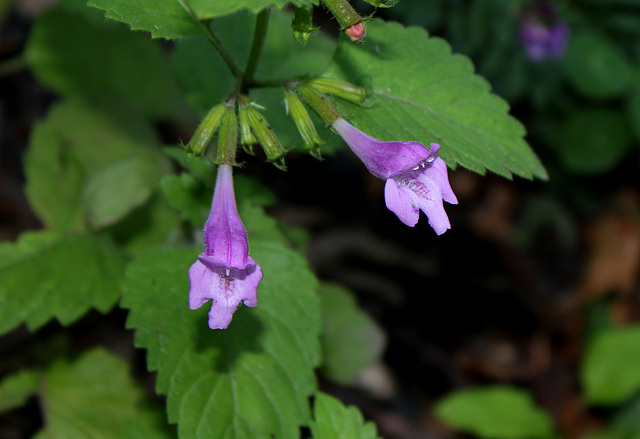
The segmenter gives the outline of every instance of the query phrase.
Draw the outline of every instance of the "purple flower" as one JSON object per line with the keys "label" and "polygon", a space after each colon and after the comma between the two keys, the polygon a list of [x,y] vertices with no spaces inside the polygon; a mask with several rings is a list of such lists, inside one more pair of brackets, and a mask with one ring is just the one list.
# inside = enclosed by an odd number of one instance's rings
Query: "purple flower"
{"label": "purple flower", "polygon": [[248,254],[249,249],[246,230],[238,214],[234,192],[231,165],[225,164],[219,166],[210,214],[203,228],[204,252],[198,256],[198,260],[192,265],[189,271],[190,288],[189,295],[189,307],[193,310],[199,308],[211,298],[213,302],[209,315],[209,328],[214,329],[224,329],[230,324],[234,312],[242,300],[246,306],[253,307],[257,305],[256,290],[263,276],[261,268]]}
{"label": "purple flower", "polygon": [[524,45],[529,59],[533,61],[539,61],[545,59],[558,59],[563,57],[566,49],[567,42],[570,32],[568,25],[564,22],[557,19],[555,7],[550,3],[543,2],[535,5],[524,14],[520,30],[520,40]]}
{"label": "purple flower", "polygon": [[403,223],[413,228],[418,221],[420,209],[426,214],[430,225],[439,236],[451,227],[443,205],[443,200],[451,204],[457,204],[457,199],[450,186],[445,162],[435,155],[441,146],[432,142],[430,150],[418,142],[384,142],[367,135],[354,127],[342,118],[338,118],[332,126],[361,160],[372,174],[386,181],[385,198],[387,208],[396,214]]}

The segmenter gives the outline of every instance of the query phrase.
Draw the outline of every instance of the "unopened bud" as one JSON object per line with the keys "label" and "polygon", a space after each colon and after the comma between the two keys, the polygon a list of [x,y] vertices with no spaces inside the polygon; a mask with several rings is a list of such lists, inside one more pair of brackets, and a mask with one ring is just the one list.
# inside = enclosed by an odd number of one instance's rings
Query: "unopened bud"
{"label": "unopened bud", "polygon": [[287,113],[291,116],[303,140],[304,146],[305,149],[316,158],[321,158],[320,154],[319,145],[322,141],[318,135],[312,120],[304,105],[300,99],[295,93],[285,90],[284,102]]}
{"label": "unopened bud", "polygon": [[220,125],[220,128],[218,136],[218,141],[216,159],[216,164],[235,164],[235,155],[237,147],[238,133],[238,120],[235,107],[235,99],[225,105],[224,112]]}
{"label": "unopened bud", "polygon": [[255,137],[258,141],[266,154],[268,160],[280,169],[285,170],[284,157],[285,151],[275,133],[264,117],[257,110],[253,105],[243,103],[248,122]]}
{"label": "unopened bud", "polygon": [[336,120],[342,116],[336,107],[327,96],[319,92],[314,88],[304,83],[298,83],[296,88],[302,98],[322,119],[330,127]]}
{"label": "unopened bud", "polygon": [[[348,29],[364,21],[351,5],[348,0],[323,0],[324,4],[328,7],[338,22],[340,26],[348,35]],[[365,35],[363,24],[362,27],[354,29],[352,32],[360,34],[359,38]],[[354,39],[350,34],[350,38]]]}
{"label": "unopened bud", "polygon": [[296,6],[294,17],[292,21],[292,29],[294,37],[299,44],[305,45],[310,35],[318,30],[320,28],[318,27],[313,28],[312,23],[313,7],[309,5],[309,6]]}
{"label": "unopened bud", "polygon": [[359,22],[345,29],[345,34],[353,41],[357,41],[363,38],[366,34],[366,29],[363,22]]}
{"label": "unopened bud", "polygon": [[196,156],[199,156],[203,154],[217,130],[225,110],[225,104],[220,104],[211,108],[205,116],[197,128],[189,142],[185,147],[188,152]]}
{"label": "unopened bud", "polygon": [[365,88],[354,85],[348,82],[326,77],[319,77],[305,81],[308,85],[314,88],[321,93],[333,95],[354,103],[362,103],[366,96],[367,92]]}

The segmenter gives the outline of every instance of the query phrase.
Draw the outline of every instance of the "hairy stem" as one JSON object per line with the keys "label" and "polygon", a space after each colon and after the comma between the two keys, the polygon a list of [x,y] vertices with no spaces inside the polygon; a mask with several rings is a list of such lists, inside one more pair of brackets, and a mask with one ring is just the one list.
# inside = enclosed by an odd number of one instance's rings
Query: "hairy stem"
{"label": "hairy stem", "polygon": [[236,77],[242,77],[243,73],[236,64],[234,60],[227,50],[208,25],[203,24],[195,15],[191,10],[184,2],[183,0],[177,0],[178,2],[201,29],[209,41],[220,55],[232,74]]}
{"label": "hairy stem", "polygon": [[239,86],[239,91],[242,93],[246,93],[247,89],[254,83],[254,75],[256,71],[261,53],[266,39],[271,7],[266,7],[257,14],[253,39],[247,64]]}

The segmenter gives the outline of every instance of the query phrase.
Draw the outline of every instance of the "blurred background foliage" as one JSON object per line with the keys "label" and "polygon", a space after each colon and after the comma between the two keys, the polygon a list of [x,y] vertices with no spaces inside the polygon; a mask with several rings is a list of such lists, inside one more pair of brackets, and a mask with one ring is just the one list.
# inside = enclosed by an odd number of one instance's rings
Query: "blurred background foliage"
{"label": "blurred background foliage", "polygon": [[[537,438],[640,439],[640,136],[640,2],[636,0],[553,1],[553,15],[542,18],[545,26],[566,22],[569,32],[563,56],[532,60],[521,37],[524,21],[542,2],[517,0],[400,0],[395,7],[375,11],[378,17],[426,28],[431,35],[447,39],[456,53],[467,55],[528,130],[527,139],[550,173],[549,182],[482,177],[460,168],[450,177],[461,204],[447,208],[454,229],[437,239],[423,223],[409,230],[384,208],[381,183],[369,175],[330,137],[332,153],[322,163],[296,152],[289,155],[287,174],[248,157],[237,195],[266,208],[293,247],[305,253],[319,278],[323,317],[321,389],[359,407],[386,438]],[[68,1],[0,1],[1,34],[0,47],[0,237],[11,242],[21,232],[52,225],[83,234],[70,244],[53,234],[23,242],[24,254],[44,243],[56,243],[40,263],[56,260],[55,250],[71,244],[98,249],[121,268],[123,256],[102,241],[117,242],[129,256],[175,239],[183,228],[201,225],[213,180],[210,167],[187,162],[175,148],[166,148],[172,161],[159,148],[189,138],[199,119],[183,100],[170,63],[182,63],[180,49],[201,50],[196,40],[175,44],[150,40],[83,7],[82,2]],[[45,418],[63,422],[65,418],[39,409],[54,401],[64,407],[66,395],[58,390],[77,372],[99,366],[120,377],[122,407],[153,395],[153,376],[146,372],[144,354],[134,349],[131,332],[124,329],[125,311],[114,307],[118,292],[113,289],[86,300],[108,315],[69,310],[68,327],[36,316],[23,325],[0,338],[0,397],[0,437],[21,438],[38,432]],[[100,188],[111,187],[134,174],[139,178],[127,183],[142,188],[105,207]],[[127,360],[146,395],[130,390],[124,363],[97,347],[101,345]],[[338,31],[328,12],[318,7],[314,19],[334,38]],[[61,174],[67,179],[54,200],[45,193]],[[81,147],[102,142],[107,153],[95,157]],[[17,265],[6,257],[0,247],[0,276]],[[151,408],[146,415],[148,431],[159,428]],[[51,382],[51,390],[33,399],[41,382]],[[361,12],[374,12],[368,2],[353,2]],[[2,323],[8,329],[18,323],[6,317]],[[73,363],[60,358],[81,355]]]}

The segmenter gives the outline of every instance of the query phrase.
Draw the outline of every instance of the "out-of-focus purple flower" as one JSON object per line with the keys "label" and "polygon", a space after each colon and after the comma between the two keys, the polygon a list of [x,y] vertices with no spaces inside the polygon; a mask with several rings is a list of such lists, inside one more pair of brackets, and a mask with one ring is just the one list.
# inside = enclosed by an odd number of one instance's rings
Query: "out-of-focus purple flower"
{"label": "out-of-focus purple flower", "polygon": [[451,204],[457,204],[457,199],[450,186],[445,162],[435,155],[441,146],[432,142],[430,150],[418,142],[384,142],[367,135],[354,127],[342,118],[338,118],[332,126],[373,175],[386,180],[385,191],[386,206],[405,224],[412,227],[418,222],[420,209],[426,214],[430,225],[439,236],[451,227],[443,205],[443,200]]}
{"label": "out-of-focus purple flower", "polygon": [[200,308],[204,303],[211,299],[212,305],[209,315],[209,328],[214,329],[225,329],[230,323],[234,313],[241,301],[247,306],[252,307],[257,305],[257,288],[263,276],[261,268],[248,254],[249,250],[246,230],[238,214],[234,192],[231,165],[224,164],[219,166],[210,214],[203,228],[204,252],[198,256],[198,260],[192,265],[189,271],[190,288],[189,295],[189,305],[192,310]]}
{"label": "out-of-focus purple flower", "polygon": [[524,13],[520,29],[520,39],[525,47],[528,58],[533,61],[540,61],[544,59],[559,59],[564,56],[568,39],[571,31],[565,22],[558,19],[555,8],[551,3],[544,2],[535,5]]}

